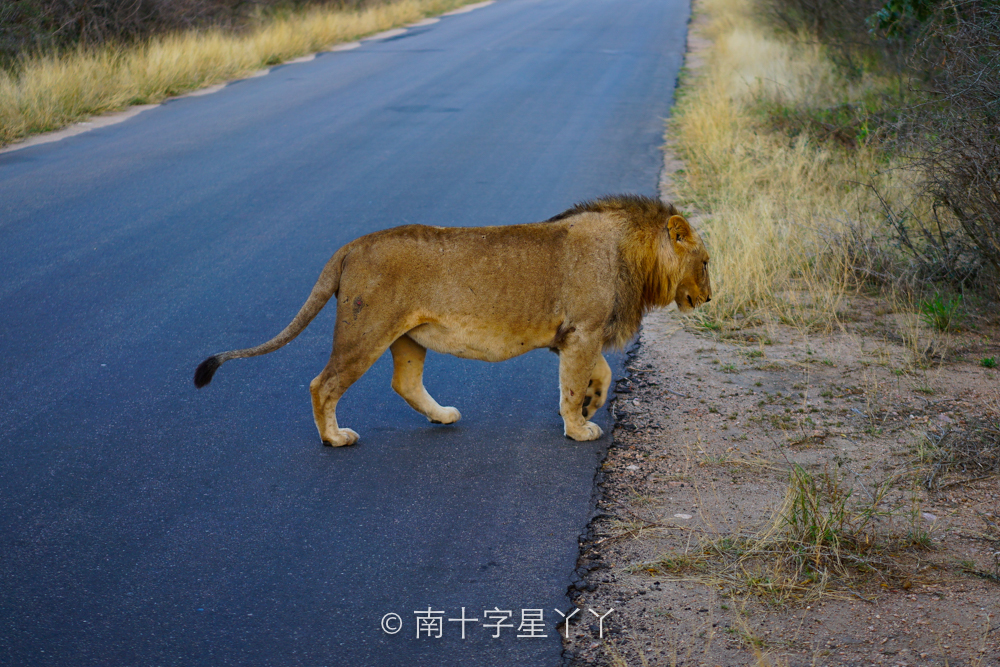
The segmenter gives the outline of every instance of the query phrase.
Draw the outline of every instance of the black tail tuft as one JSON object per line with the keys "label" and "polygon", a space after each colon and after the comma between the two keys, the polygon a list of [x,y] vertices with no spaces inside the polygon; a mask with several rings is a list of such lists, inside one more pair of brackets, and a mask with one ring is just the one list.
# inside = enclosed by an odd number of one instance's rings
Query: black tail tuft
{"label": "black tail tuft", "polygon": [[221,365],[222,361],[221,362],[218,355],[217,355],[208,358],[201,363],[196,369],[194,377],[194,383],[196,387],[200,389],[210,383],[216,371]]}

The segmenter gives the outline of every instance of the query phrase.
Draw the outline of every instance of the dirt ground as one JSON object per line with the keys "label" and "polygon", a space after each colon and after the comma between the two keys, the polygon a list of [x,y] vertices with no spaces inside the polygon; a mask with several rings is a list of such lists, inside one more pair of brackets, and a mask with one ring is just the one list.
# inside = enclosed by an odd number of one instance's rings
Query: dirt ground
{"label": "dirt ground", "polygon": [[[915,346],[899,335],[901,315],[881,310],[877,301],[858,296],[849,305],[855,321],[823,334],[783,325],[707,330],[673,312],[660,312],[647,317],[638,344],[617,387],[615,443],[603,468],[602,498],[579,562],[576,605],[605,614],[603,641],[595,615],[571,629],[566,646],[574,665],[1000,665],[1000,490],[993,470],[944,465],[926,452],[933,442],[960,442],[981,417],[1000,419],[1000,370],[981,367],[981,358],[1000,355],[1000,321],[981,318],[962,334],[923,333],[932,358],[914,366]],[[711,564],[698,573],[662,566],[699,550],[700,540],[761,531],[783,504],[792,463],[815,473],[836,474],[862,503],[873,488],[887,489],[877,506],[886,513],[885,534],[927,533],[924,543],[894,553],[895,571],[871,572],[859,582],[819,597],[774,601],[711,576]]]}

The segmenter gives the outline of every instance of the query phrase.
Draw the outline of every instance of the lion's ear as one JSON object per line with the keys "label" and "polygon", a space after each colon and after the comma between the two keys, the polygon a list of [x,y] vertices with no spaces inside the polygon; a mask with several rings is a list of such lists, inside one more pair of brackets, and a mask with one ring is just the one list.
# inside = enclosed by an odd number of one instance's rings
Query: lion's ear
{"label": "lion's ear", "polygon": [[674,244],[690,241],[693,235],[692,229],[687,221],[682,217],[678,215],[671,216],[667,223],[667,229],[671,240]]}

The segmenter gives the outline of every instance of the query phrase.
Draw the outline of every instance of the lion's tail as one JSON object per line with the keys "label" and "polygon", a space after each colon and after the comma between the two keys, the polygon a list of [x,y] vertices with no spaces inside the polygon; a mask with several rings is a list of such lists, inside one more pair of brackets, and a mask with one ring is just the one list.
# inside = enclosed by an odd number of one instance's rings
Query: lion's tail
{"label": "lion's tail", "polygon": [[306,301],[293,319],[280,333],[270,340],[255,347],[224,352],[212,356],[206,359],[197,367],[194,377],[195,387],[200,388],[210,383],[215,373],[222,363],[232,359],[258,356],[272,352],[286,345],[305,329],[331,298],[337,294],[339,289],[343,261],[348,251],[346,246],[338,251],[326,264]]}

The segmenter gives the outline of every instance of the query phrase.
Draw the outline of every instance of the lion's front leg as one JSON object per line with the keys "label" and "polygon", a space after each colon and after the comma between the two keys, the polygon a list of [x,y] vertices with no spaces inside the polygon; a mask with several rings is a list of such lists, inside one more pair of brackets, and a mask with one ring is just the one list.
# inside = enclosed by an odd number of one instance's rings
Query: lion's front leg
{"label": "lion's front leg", "polygon": [[[564,435],[578,441],[595,440],[603,435],[602,429],[596,424],[585,419],[583,405],[588,393],[588,388],[595,373],[595,369],[603,359],[600,353],[600,340],[595,336],[592,340],[571,334],[560,351],[560,360],[559,371],[561,391],[560,413],[564,421]],[[606,394],[606,388],[601,393]]]}
{"label": "lion's front leg", "polygon": [[392,387],[413,408],[425,416],[433,423],[450,424],[460,420],[461,414],[456,408],[441,406],[427,393],[422,380],[426,349],[411,338],[404,334],[390,346],[394,365]]}
{"label": "lion's front leg", "polygon": [[582,405],[582,414],[585,419],[591,417],[606,401],[612,378],[611,369],[603,355],[599,353]]}

